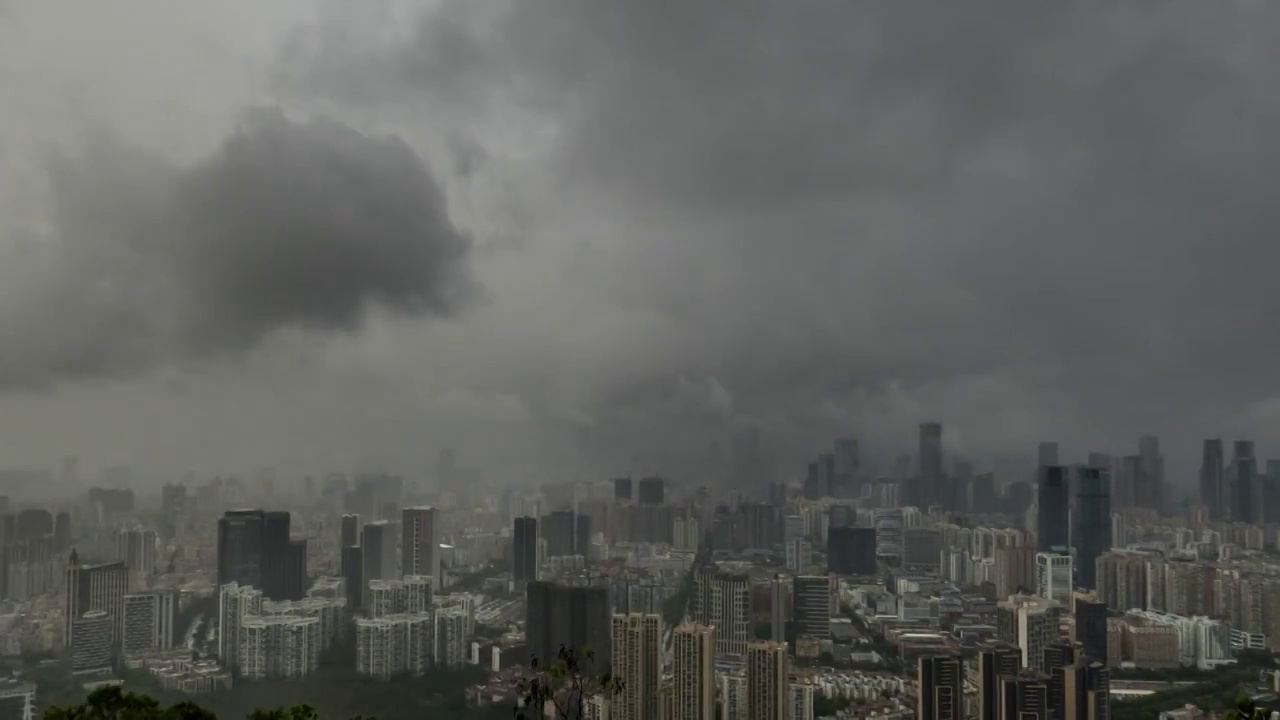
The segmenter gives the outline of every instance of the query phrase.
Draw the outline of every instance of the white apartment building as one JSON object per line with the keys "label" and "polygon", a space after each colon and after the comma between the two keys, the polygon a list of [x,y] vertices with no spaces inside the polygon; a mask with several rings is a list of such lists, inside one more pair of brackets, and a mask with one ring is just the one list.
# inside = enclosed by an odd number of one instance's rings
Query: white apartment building
{"label": "white apartment building", "polygon": [[322,645],[320,620],[315,617],[271,616],[251,616],[243,619],[240,627],[239,658],[239,672],[244,679],[257,680],[299,679],[318,669]]}
{"label": "white apartment building", "polygon": [[388,615],[377,618],[360,618],[356,620],[357,673],[370,678],[385,680],[397,675],[405,674],[422,676],[434,664],[435,644],[434,640],[435,622],[434,614],[428,613]]}

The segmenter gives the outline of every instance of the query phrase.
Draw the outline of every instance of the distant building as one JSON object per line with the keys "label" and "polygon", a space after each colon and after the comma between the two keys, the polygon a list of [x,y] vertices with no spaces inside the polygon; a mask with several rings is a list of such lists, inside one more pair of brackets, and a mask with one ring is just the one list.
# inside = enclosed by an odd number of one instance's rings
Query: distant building
{"label": "distant building", "polygon": [[125,595],[124,601],[123,653],[128,654],[137,654],[161,651],[171,649],[174,645],[174,621],[177,608],[177,593],[173,591],[154,591]]}
{"label": "distant building", "polygon": [[787,647],[785,643],[763,642],[753,642],[748,644],[746,651],[747,716],[750,720],[786,720],[787,680]]}
{"label": "distant building", "polygon": [[672,651],[672,678],[675,709],[672,720],[714,720],[717,686],[715,674],[715,628],[693,624],[684,624],[673,630]]}

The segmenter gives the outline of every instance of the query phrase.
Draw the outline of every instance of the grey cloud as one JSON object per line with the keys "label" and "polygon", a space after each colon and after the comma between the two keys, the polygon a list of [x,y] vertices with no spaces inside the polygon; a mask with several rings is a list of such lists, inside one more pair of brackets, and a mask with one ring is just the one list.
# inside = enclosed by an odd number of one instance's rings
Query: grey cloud
{"label": "grey cloud", "polygon": [[1166,433],[1183,443],[1219,431],[1258,397],[1275,394],[1271,379],[1280,351],[1271,331],[1280,221],[1270,176],[1280,157],[1272,76],[1278,59],[1280,6],[1259,2],[1065,3],[726,3],[696,0],[674,6],[637,0],[521,0],[479,19],[473,2],[445,2],[407,43],[331,48],[313,43],[313,63],[281,72],[281,85],[299,96],[379,104],[387,112],[439,101],[471,113],[461,131],[511,104],[558,127],[545,170],[610,219],[618,240],[602,243],[631,299],[662,314],[687,347],[655,346],[642,378],[631,373],[604,381],[598,405],[661,406],[627,389],[684,377],[716,377],[733,397],[735,411],[804,426],[830,402],[847,403],[841,423],[867,427],[905,412],[967,426],[957,434],[976,452],[1020,452],[1030,435],[1052,435],[1077,445],[1123,450],[1144,430]]}
{"label": "grey cloud", "polygon": [[83,153],[59,157],[51,167],[56,243],[41,252],[5,264],[7,302],[0,314],[0,335],[6,350],[0,362],[0,385],[37,384],[73,377],[136,372],[162,364],[243,354],[280,329],[339,333],[358,329],[370,309],[425,316],[453,314],[475,294],[469,263],[471,240],[451,224],[440,187],[412,149],[397,138],[367,136],[332,120],[291,121],[277,110],[253,110],[213,155],[193,165],[178,168],[101,133],[88,139]]}

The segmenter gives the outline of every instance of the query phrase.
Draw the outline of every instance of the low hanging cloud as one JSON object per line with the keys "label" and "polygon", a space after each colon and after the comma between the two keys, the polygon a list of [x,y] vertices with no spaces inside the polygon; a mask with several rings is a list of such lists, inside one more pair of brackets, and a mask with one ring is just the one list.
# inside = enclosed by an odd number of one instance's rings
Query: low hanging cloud
{"label": "low hanging cloud", "polygon": [[370,137],[331,119],[292,120],[276,109],[248,111],[241,124],[213,155],[189,167],[176,167],[106,136],[94,136],[79,157],[59,157],[51,166],[56,242],[46,249],[15,256],[2,267],[8,290],[0,317],[0,387],[41,384],[62,379],[137,372],[163,363],[231,357],[250,351],[281,329],[344,333],[358,329],[372,307],[403,314],[442,316],[461,310],[477,289],[470,270],[471,239],[451,223],[441,190],[427,166],[404,141],[390,137]]}

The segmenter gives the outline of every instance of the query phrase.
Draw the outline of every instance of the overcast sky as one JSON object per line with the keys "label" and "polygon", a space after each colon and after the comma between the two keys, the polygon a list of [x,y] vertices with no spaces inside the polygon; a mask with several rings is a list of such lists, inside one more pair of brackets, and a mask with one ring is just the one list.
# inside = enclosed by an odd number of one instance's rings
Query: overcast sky
{"label": "overcast sky", "polygon": [[87,466],[129,462],[156,475],[276,466],[301,471],[385,467],[420,473],[446,445],[496,478],[550,477],[575,464],[581,446],[598,472],[688,471],[737,427],[761,426],[786,470],[844,432],[885,453],[914,447],[917,422],[943,421],[948,449],[979,461],[1033,455],[1036,441],[1057,438],[1072,461],[1092,450],[1134,454],[1140,433],[1161,435],[1173,480],[1190,481],[1203,436],[1253,437],[1265,453],[1280,426],[1279,241],[1277,103],[1280,7],[1268,1],[1121,3],[553,0],[113,2],[1,1],[0,25],[0,464],[30,465],[78,452]]}

